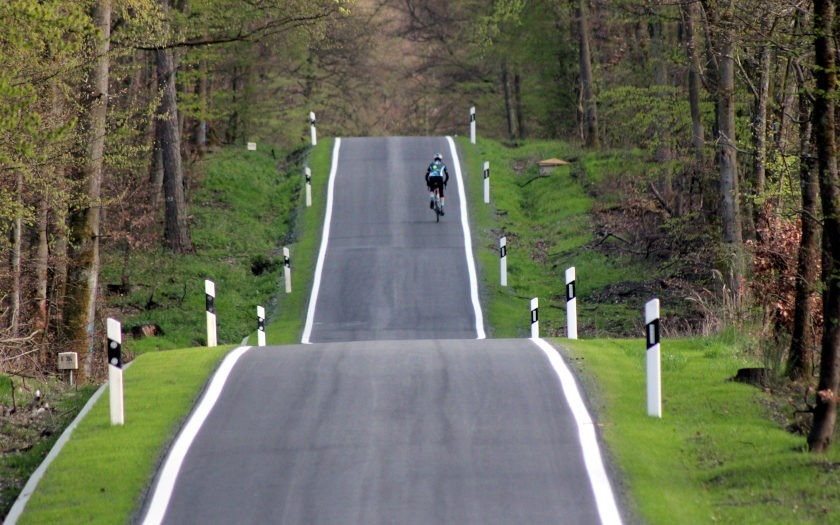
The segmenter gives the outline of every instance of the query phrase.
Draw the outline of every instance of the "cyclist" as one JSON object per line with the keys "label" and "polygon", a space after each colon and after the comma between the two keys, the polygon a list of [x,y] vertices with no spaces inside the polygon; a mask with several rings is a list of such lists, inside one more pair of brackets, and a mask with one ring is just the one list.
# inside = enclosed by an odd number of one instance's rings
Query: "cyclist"
{"label": "cyclist", "polygon": [[437,187],[440,197],[441,215],[444,215],[444,187],[448,184],[449,174],[447,168],[443,162],[441,153],[437,153],[434,158],[433,162],[428,166],[425,178],[430,194],[430,209],[434,209],[434,191]]}

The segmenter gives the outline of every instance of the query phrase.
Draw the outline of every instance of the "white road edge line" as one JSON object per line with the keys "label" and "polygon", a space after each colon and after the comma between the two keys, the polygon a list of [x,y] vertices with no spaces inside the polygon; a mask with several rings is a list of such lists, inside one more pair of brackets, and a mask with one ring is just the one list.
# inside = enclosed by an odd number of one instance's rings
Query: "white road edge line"
{"label": "white road edge line", "polygon": [[321,278],[329,239],[331,223],[334,193],[334,185],[337,169],[341,139],[337,137],[334,143],[331,168],[329,177],[325,217],[322,235],[322,239],[316,266],[306,319],[301,341],[302,344],[310,344],[310,339],[314,321],[315,310],[321,282]]}
{"label": "white road edge line", "polygon": [[530,339],[543,351],[557,374],[563,392],[577,424],[579,438],[584,460],[600,517],[602,523],[612,525],[622,523],[612,488],[603,463],[593,421],[584,403],[573,376],[556,349],[549,343],[540,337]]}
{"label": "white road edge line", "polygon": [[462,228],[464,236],[465,255],[467,263],[470,282],[470,291],[472,304],[474,309],[477,339],[485,339],[486,337],[481,307],[478,292],[477,276],[473,254],[471,236],[468,217],[466,193],[464,187],[460,162],[457,152],[455,142],[451,136],[447,136],[455,171],[455,175],[460,195],[460,211]]}
{"label": "white road edge line", "polygon": [[143,525],[156,525],[162,522],[172,495],[177,477],[186,455],[194,439],[217,401],[228,378],[234,366],[241,356],[252,347],[242,346],[231,351],[225,358],[214,375],[200,402],[186,424],[180,432],[168,454],[154,489],[152,498],[143,521]]}

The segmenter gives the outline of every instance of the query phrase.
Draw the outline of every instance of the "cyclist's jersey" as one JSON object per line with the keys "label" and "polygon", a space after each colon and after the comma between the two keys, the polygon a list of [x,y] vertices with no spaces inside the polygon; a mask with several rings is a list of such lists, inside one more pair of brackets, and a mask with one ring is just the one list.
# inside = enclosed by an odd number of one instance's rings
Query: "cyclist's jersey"
{"label": "cyclist's jersey", "polygon": [[443,177],[443,173],[445,169],[445,167],[442,162],[436,161],[429,165],[428,176],[431,177]]}

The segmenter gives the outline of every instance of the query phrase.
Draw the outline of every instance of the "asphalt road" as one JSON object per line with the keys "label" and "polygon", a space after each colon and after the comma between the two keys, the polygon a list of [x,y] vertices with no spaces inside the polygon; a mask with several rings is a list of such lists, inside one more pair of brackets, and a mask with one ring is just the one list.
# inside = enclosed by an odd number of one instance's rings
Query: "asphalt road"
{"label": "asphalt road", "polygon": [[556,376],[534,344],[526,340],[431,340],[320,344],[250,350],[239,360],[220,398],[186,456],[164,522],[174,524],[342,524],[590,524],[599,522],[578,442],[577,430],[559,391]]}
{"label": "asphalt road", "polygon": [[449,181],[446,215],[438,225],[428,207],[423,178],[425,166],[438,151],[449,166],[453,164],[446,140],[433,138],[343,139],[336,178],[332,224],[312,326],[311,344],[251,349],[241,355],[185,455],[164,509],[163,523],[324,524],[588,524],[601,522],[580,445],[581,432],[546,353],[530,340],[482,340],[477,338],[455,180]]}
{"label": "asphalt road", "polygon": [[[342,138],[336,179],[332,222],[310,342],[412,339],[476,338],[475,317],[470,298],[458,193],[449,146],[444,138]],[[440,152],[452,175],[445,193],[446,215],[436,224],[434,212],[428,208],[428,196],[424,179],[425,171],[435,154]]]}

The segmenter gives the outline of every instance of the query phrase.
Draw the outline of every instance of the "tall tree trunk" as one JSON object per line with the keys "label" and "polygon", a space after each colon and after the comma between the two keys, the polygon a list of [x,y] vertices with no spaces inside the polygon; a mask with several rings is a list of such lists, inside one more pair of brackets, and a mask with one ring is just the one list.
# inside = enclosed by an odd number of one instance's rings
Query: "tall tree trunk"
{"label": "tall tree trunk", "polygon": [[42,198],[39,203],[37,224],[38,230],[38,241],[35,260],[37,316],[37,328],[40,332],[40,361],[42,365],[48,365],[47,345],[48,325],[49,321],[48,312],[48,297],[49,283],[48,279],[49,245],[48,229],[49,213],[49,207],[46,198]]}
{"label": "tall tree trunk", "polygon": [[787,361],[786,374],[791,380],[804,380],[811,374],[816,347],[816,339],[814,331],[814,316],[816,309],[816,296],[819,274],[819,245],[820,225],[818,217],[819,209],[819,181],[814,169],[813,155],[811,149],[811,131],[808,94],[804,91],[803,80],[800,76],[799,112],[800,130],[800,179],[802,208],[800,213],[801,219],[801,237],[798,252],[798,268],[796,276],[796,291],[791,343]]}
{"label": "tall tree trunk", "polygon": [[741,288],[745,267],[744,251],[742,235],[742,221],[739,202],[740,198],[735,120],[733,37],[733,0],[729,0],[721,14],[721,30],[718,36],[720,43],[718,60],[719,68],[719,81],[717,97],[718,137],[719,148],[718,153],[721,198],[722,198],[721,214],[723,234],[724,266],[725,278],[734,306],[740,306],[742,292]]}
{"label": "tall tree trunk", "polygon": [[836,69],[833,42],[833,31],[834,3],[830,0],[814,0],[815,67],[814,72],[816,84],[813,118],[821,197],[824,219],[822,246],[823,250],[823,299],[824,325],[817,399],[812,428],[807,440],[810,449],[815,452],[827,452],[832,441],[835,426],[838,389],[840,382],[840,365],[838,361],[840,346],[840,182],[837,169],[835,126]]}
{"label": "tall tree trunk", "polygon": [[501,68],[501,76],[504,98],[508,137],[511,141],[516,138],[515,127],[515,117],[512,102],[511,88],[508,67],[506,61],[503,61]]}
{"label": "tall tree trunk", "polygon": [[79,381],[85,381],[92,373],[95,353],[95,317],[99,267],[100,198],[107,112],[111,15],[111,0],[97,0],[93,6],[92,18],[97,31],[96,59],[89,77],[92,90],[87,101],[85,162],[80,174],[86,188],[86,202],[82,207],[73,211],[69,219],[69,261],[63,321],[69,347],[80,354]]}
{"label": "tall tree trunk", "polygon": [[517,70],[514,74],[514,89],[515,111],[517,119],[517,139],[524,139],[526,135],[526,132],[524,124],[524,117],[522,96],[521,89],[521,76],[517,67]]}
{"label": "tall tree trunk", "polygon": [[161,101],[157,112],[156,129],[156,146],[160,151],[164,175],[163,183],[165,202],[165,214],[164,237],[167,247],[174,252],[181,253],[189,252],[192,248],[186,210],[186,201],[180,143],[180,131],[177,111],[174,50],[168,48],[156,50],[156,56],[158,87],[161,94]]}
{"label": "tall tree trunk", "polygon": [[[12,338],[17,337],[20,332],[20,327],[22,287],[22,238],[23,222],[21,213],[18,213],[13,222],[11,257],[12,283],[10,312],[9,331]],[[22,210],[23,206],[23,200],[24,178],[22,172],[16,173],[16,196],[18,205]]]}
{"label": "tall tree trunk", "polygon": [[578,0],[576,14],[578,23],[579,41],[579,64],[581,79],[581,97],[583,118],[584,142],[587,147],[596,148],[600,146],[596,103],[594,93],[593,78],[591,60],[589,27],[585,8],[586,0]]}
{"label": "tall tree trunk", "polygon": [[685,45],[685,50],[688,57],[688,105],[691,112],[691,145],[694,150],[694,158],[697,162],[698,167],[703,165],[705,156],[703,150],[706,144],[705,134],[703,130],[703,116],[700,110],[700,88],[701,84],[700,71],[700,58],[697,52],[697,41],[695,37],[694,20],[697,10],[694,2],[680,2],[680,12],[683,23],[683,38]]}
{"label": "tall tree trunk", "polygon": [[[753,119],[751,128],[753,151],[753,156],[751,179],[747,185],[747,196],[745,200],[745,228],[748,238],[756,239],[756,230],[755,225],[758,218],[759,208],[758,203],[765,190],[766,180],[767,108],[769,93],[771,58],[771,45],[764,43],[759,50],[759,80],[754,91]],[[761,18],[761,27],[772,35],[772,28],[768,26],[766,15]]]}

